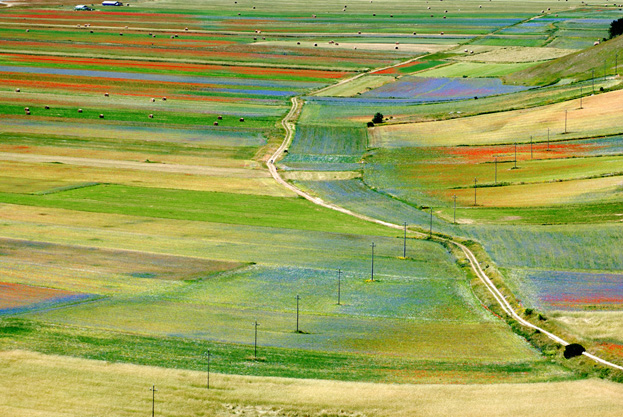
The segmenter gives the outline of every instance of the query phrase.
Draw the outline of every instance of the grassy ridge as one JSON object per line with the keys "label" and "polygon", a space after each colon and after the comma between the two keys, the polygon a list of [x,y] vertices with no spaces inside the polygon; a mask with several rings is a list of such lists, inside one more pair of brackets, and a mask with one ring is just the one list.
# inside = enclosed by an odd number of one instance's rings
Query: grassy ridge
{"label": "grassy ridge", "polygon": [[615,69],[615,53],[620,50],[623,45],[623,37],[618,37],[601,44],[552,61],[543,63],[531,68],[526,69],[506,76],[504,79],[507,83],[519,83],[529,85],[546,85],[553,84],[564,79],[569,79],[577,81],[591,79],[593,70],[595,77],[604,77],[604,75],[614,75]]}

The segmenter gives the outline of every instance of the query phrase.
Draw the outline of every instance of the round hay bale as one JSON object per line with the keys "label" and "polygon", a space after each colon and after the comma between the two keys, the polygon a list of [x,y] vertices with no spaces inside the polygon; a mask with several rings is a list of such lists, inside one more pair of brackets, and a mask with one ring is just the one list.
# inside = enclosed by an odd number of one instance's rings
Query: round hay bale
{"label": "round hay bale", "polygon": [[94,33],[93,30],[90,30],[90,33]]}
{"label": "round hay bale", "polygon": [[398,46],[395,46],[395,49],[398,50],[399,49]]}
{"label": "round hay bale", "polygon": [[167,97],[162,97],[162,101],[166,101],[167,99]]}
{"label": "round hay bale", "polygon": [[119,33],[120,36],[123,36],[123,33]]}
{"label": "round hay bale", "polygon": [[29,111],[29,107],[25,107],[24,109],[25,111]]}
{"label": "round hay bale", "polygon": [[80,107],[78,110],[78,113],[82,113],[83,111]]}
{"label": "round hay bale", "polygon": [[223,118],[220,114],[217,118],[218,120],[222,120]]}
{"label": "round hay bale", "polygon": [[218,126],[219,124],[216,120],[213,124],[214,126]]}
{"label": "round hay bale", "polygon": [[314,46],[317,47],[319,45],[316,43],[314,43]]}
{"label": "round hay bale", "polygon": [[183,30],[188,31],[189,30],[188,27],[184,27],[186,28]]}
{"label": "round hay bale", "polygon": [[104,114],[99,114],[99,118],[102,119],[104,118]]}
{"label": "round hay bale", "polygon": [[363,33],[360,31],[358,31],[358,34],[361,35]]}
{"label": "round hay bale", "polygon": [[104,94],[105,97],[109,97],[109,93],[107,92],[105,93]]}
{"label": "round hay bale", "polygon": [[297,42],[297,45],[300,45],[300,42]]}
{"label": "round hay bale", "polygon": [[16,92],[20,92],[21,91],[20,88],[16,88],[15,90]]}
{"label": "round hay bale", "polygon": [[443,30],[441,33],[440,31],[440,35],[444,35],[444,34]]}
{"label": "round hay bale", "polygon": [[242,116],[239,120],[240,122],[244,122],[244,118]]}
{"label": "round hay bale", "polygon": [[154,117],[153,114],[149,114],[148,118],[149,117],[151,119],[155,118]]}
{"label": "round hay bale", "polygon": [[417,32],[413,32],[413,35],[417,35]]}
{"label": "round hay bale", "polygon": [[31,114],[30,111],[26,111],[25,113],[26,115],[30,115]]}
{"label": "round hay bale", "polygon": [[155,98],[151,98],[151,102],[155,102],[156,101]]}
{"label": "round hay bale", "polygon": [[29,29],[26,29],[27,34],[29,31]]}
{"label": "round hay bale", "polygon": [[51,109],[49,108],[51,107],[46,105],[44,108],[47,110]]}

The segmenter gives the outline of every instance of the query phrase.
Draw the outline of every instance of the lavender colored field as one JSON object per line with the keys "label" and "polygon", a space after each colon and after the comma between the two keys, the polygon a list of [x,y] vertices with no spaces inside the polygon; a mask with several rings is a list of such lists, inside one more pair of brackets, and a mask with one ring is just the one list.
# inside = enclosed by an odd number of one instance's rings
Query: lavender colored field
{"label": "lavender colored field", "polygon": [[396,98],[400,99],[411,98],[417,98],[423,102],[427,102],[457,100],[516,92],[527,89],[526,87],[518,86],[505,85],[498,79],[491,78],[481,79],[432,78],[410,77],[404,77],[399,81],[384,85],[361,95],[362,97],[379,98]]}
{"label": "lavender colored field", "polygon": [[100,123],[87,125],[81,123],[65,122],[53,122],[42,120],[3,119],[2,125],[0,125],[0,132],[7,132],[30,134],[48,134],[54,132],[59,135],[68,135],[74,137],[133,140],[143,140],[147,138],[151,141],[158,142],[191,143],[195,145],[212,146],[242,147],[251,146],[263,146],[267,141],[260,132],[254,131],[215,129],[211,127],[190,129],[176,129],[123,125],[105,124]]}
{"label": "lavender colored field", "polygon": [[513,273],[514,277],[518,282],[521,292],[527,295],[530,300],[524,300],[524,304],[529,304],[543,310],[568,310],[601,309],[621,309],[623,305],[623,274],[546,270],[520,270]]}
{"label": "lavender colored field", "polygon": [[[430,215],[415,207],[388,195],[377,192],[371,189],[360,180],[344,180],[342,181],[301,181],[297,183],[304,188],[308,189],[319,196],[324,200],[372,217],[400,224],[406,221],[409,225],[428,226],[430,219]],[[434,217],[435,226],[441,226],[440,222]]]}
{"label": "lavender colored field", "polygon": [[166,82],[201,84],[259,87],[274,89],[292,88],[303,89],[317,88],[325,85],[324,83],[308,82],[290,82],[266,80],[257,80],[215,77],[200,77],[180,76],[160,74],[151,74],[113,71],[87,70],[52,68],[13,66],[0,65],[0,72],[20,73],[54,75],[65,75],[83,77],[94,77],[111,79]]}
{"label": "lavender colored field", "polygon": [[58,304],[82,301],[93,297],[92,295],[75,293],[67,291],[12,283],[0,282],[0,315],[13,314],[35,309],[51,307]]}

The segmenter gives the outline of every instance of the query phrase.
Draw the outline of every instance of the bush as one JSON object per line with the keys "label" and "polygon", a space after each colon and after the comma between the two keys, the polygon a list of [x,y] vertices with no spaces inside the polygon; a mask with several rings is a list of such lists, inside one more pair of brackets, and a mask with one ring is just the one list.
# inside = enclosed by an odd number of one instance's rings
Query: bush
{"label": "bush", "polygon": [[383,114],[379,112],[377,112],[374,116],[372,120],[372,123],[379,124],[377,123],[382,123],[384,118]]}
{"label": "bush", "polygon": [[608,33],[609,31],[609,38],[612,39],[612,38],[620,35],[623,34],[623,18],[619,18],[621,19],[614,20],[611,24]]}
{"label": "bush", "polygon": [[367,122],[367,127],[374,127],[375,125],[372,121],[368,121],[370,122]]}
{"label": "bush", "polygon": [[570,344],[565,347],[564,356],[567,359],[582,355],[582,354],[585,350],[585,349],[582,345],[575,343],[571,343],[573,344]]}

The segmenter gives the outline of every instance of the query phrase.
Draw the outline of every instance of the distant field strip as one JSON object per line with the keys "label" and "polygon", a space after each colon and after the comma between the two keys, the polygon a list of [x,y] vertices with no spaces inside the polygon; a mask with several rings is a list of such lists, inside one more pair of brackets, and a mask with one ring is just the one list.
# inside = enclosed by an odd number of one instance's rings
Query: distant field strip
{"label": "distant field strip", "polygon": [[[462,118],[443,121],[393,125],[377,127],[371,130],[370,141],[372,146],[380,147],[429,146],[447,146],[504,143],[519,141],[524,143],[529,141],[531,135],[538,141],[544,141],[547,137],[547,129],[550,128],[550,139],[555,140],[614,134],[620,133],[623,129],[620,122],[620,116],[623,111],[623,90],[583,98],[583,109],[578,109],[579,104],[578,100],[529,109]],[[568,133],[564,134],[565,111],[568,112]]]}

